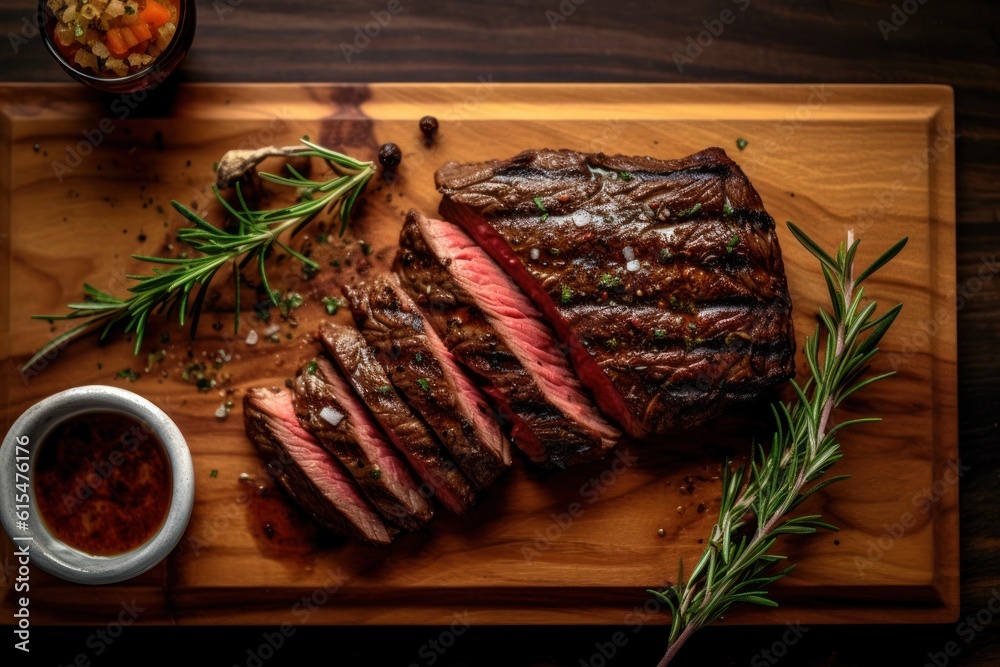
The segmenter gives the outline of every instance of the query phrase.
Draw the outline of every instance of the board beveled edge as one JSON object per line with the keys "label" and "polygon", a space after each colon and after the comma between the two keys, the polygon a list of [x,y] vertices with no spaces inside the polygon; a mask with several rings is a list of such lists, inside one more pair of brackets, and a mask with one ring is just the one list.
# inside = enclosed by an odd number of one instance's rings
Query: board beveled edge
{"label": "board beveled edge", "polygon": [[[935,480],[958,457],[957,390],[957,315],[952,301],[956,285],[955,224],[955,154],[953,141],[945,156],[932,164],[929,173],[936,254],[934,303],[948,312],[945,335],[934,337],[934,376],[938,399],[934,406]],[[799,606],[775,610],[754,610],[752,621],[735,612],[728,622],[741,625],[780,622],[790,613],[808,623],[884,623],[888,617],[898,623],[953,623],[960,613],[959,568],[958,484],[949,486],[935,514],[935,555],[932,585],[927,590],[935,602],[918,605],[883,604],[847,605],[839,598],[824,598],[836,606]],[[620,623],[628,608],[603,604],[545,609],[539,606],[522,609],[514,605],[473,611],[480,623],[509,624],[512,617],[540,624],[574,623],[585,624]],[[286,620],[287,608],[259,610],[248,604],[235,608],[216,607],[225,615],[206,613],[205,600],[192,604],[190,616],[183,602],[187,594],[177,594],[164,587],[169,612],[139,621],[145,624],[225,624],[239,622],[262,625]],[[431,625],[448,621],[453,607],[409,605],[401,617],[364,604],[325,607],[316,615],[319,622]],[[929,140],[939,132],[954,134],[953,91],[950,86],[924,84],[891,86],[839,84],[831,87],[860,94],[875,92],[912,93],[912,102],[923,107],[936,106],[929,123]],[[8,105],[0,104],[0,233],[10,234],[10,146],[13,122]],[[6,379],[0,391],[0,406],[4,408],[5,430],[9,424],[9,383],[13,379],[9,347],[9,299],[0,304],[0,364]],[[687,91],[728,88],[733,90],[808,89],[808,84],[739,84],[700,86],[688,84],[660,84],[652,88]],[[194,96],[224,87],[249,91],[293,89],[297,84],[183,84],[179,93]],[[64,95],[81,89],[73,84],[0,84],[0,99],[12,99],[8,93],[26,89],[43,99],[46,93]],[[559,85],[568,89],[595,88],[647,88],[646,84],[546,84],[547,91]],[[0,278],[9,286],[10,245],[0,245]],[[307,84],[306,88],[318,90],[363,88],[364,84]],[[372,84],[373,89],[414,89],[417,84]],[[532,84],[496,84],[502,88],[522,91]],[[5,536],[2,553],[7,556],[12,550],[12,543]],[[429,84],[438,89],[457,88],[464,84]],[[79,616],[65,621],[53,619],[52,624],[81,622]],[[232,600],[231,588],[215,591]],[[665,623],[667,616],[662,614],[648,623]],[[641,590],[635,599],[646,600]],[[6,590],[0,587],[0,597],[6,597]],[[66,108],[63,117],[73,117]],[[0,586],[11,582],[3,577]],[[919,587],[907,587],[912,594]],[[803,589],[820,593],[820,589]]]}
{"label": "board beveled edge", "polygon": [[[932,146],[938,137],[948,137],[948,148],[931,166],[929,185],[935,253],[934,296],[935,312],[944,312],[947,318],[940,335],[933,337],[933,348],[935,395],[935,451],[934,480],[940,479],[951,464],[960,464],[959,451],[957,353],[957,325],[958,315],[955,301],[957,284],[957,234],[955,165],[954,90],[949,86],[936,86],[940,101],[929,128],[928,143]],[[940,597],[944,611],[950,615],[943,622],[956,622],[961,614],[960,576],[959,483],[949,484],[935,519],[934,587]]]}

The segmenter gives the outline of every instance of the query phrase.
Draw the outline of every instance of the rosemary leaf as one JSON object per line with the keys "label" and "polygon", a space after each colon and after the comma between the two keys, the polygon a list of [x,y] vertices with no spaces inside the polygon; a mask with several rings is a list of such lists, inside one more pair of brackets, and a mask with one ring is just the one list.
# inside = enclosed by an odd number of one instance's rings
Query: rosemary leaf
{"label": "rosemary leaf", "polygon": [[685,579],[682,564],[676,582],[664,590],[648,592],[671,609],[671,625],[667,650],[658,667],[669,664],[692,633],[715,621],[735,605],[747,603],[771,607],[777,606],[766,588],[792,571],[794,564],[776,572],[772,568],[785,558],[770,551],[781,535],[805,535],[837,528],[821,520],[820,515],[789,516],[801,503],[821,489],[847,478],[841,475],[817,482],[842,456],[837,436],[843,428],[880,419],[864,418],[832,424],[833,410],[852,393],[891,376],[891,372],[863,379],[864,372],[878,350],[877,345],[902,309],[898,304],[876,318],[876,301],[861,307],[864,295],[860,284],[897,255],[907,242],[905,238],[893,245],[855,279],[854,260],[860,241],[855,241],[851,232],[832,257],[795,225],[787,223],[795,238],[819,261],[833,307],[833,315],[820,310],[820,323],[803,347],[810,377],[802,386],[793,380],[794,401],[772,405],[776,429],[769,449],[755,443],[747,464],[732,470],[727,462],[723,469],[719,516],[706,541],[707,545],[696,567]]}
{"label": "rosemary leaf", "polygon": [[[305,191],[311,198],[283,208],[255,211],[248,207],[238,181],[234,185],[242,211],[238,211],[228,203],[215,185],[213,191],[220,203],[238,223],[238,230],[231,232],[214,226],[179,202],[172,202],[175,210],[193,226],[179,230],[177,238],[201,254],[171,258],[134,255],[135,259],[171,268],[153,268],[151,274],[128,276],[137,283],[129,287],[130,297],[121,299],[84,284],[87,301],[68,304],[70,312],[62,315],[35,315],[34,319],[61,320],[88,318],[85,322],[53,338],[25,363],[21,370],[26,371],[52,350],[63,347],[102,324],[101,339],[105,339],[113,329],[123,324],[123,332],[135,332],[135,354],[139,353],[150,314],[175,310],[181,325],[190,317],[192,338],[196,333],[200,312],[211,282],[220,268],[229,262],[233,262],[237,309],[234,319],[234,329],[239,325],[239,270],[256,259],[263,287],[273,303],[278,305],[278,299],[267,278],[265,259],[270,248],[275,246],[311,268],[318,268],[317,264],[281,241],[280,237],[287,232],[293,233],[321,214],[339,214],[344,232],[353,206],[375,171],[374,163],[359,161],[303,139],[301,149],[281,149],[283,156],[322,158],[335,172],[332,178],[323,182],[309,180],[289,165],[290,178],[262,173],[261,179]],[[243,174],[266,156],[254,157],[261,152],[232,151],[222,159],[233,163],[229,172]],[[189,298],[194,287],[198,287],[189,309]]]}

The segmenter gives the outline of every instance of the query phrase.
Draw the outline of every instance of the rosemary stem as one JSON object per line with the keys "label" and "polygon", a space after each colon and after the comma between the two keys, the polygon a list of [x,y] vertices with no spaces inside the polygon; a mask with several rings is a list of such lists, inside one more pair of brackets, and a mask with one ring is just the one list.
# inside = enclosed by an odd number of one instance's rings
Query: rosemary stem
{"label": "rosemary stem", "polygon": [[[820,261],[835,308],[832,317],[821,311],[822,324],[813,338],[806,337],[805,352],[812,375],[804,385],[796,385],[797,400],[774,408],[777,426],[770,452],[752,450],[750,463],[724,477],[720,513],[698,565],[687,578],[654,595],[669,603],[673,615],[667,649],[657,667],[667,667],[692,633],[718,619],[735,604],[751,603],[777,607],[765,588],[791,571],[792,565],[775,574],[770,569],[783,557],[770,553],[771,544],[782,534],[811,534],[822,528],[836,529],[813,516],[789,518],[792,510],[828,483],[839,481],[840,477],[806,488],[840,457],[839,443],[829,437],[835,405],[845,394],[892,374],[885,374],[863,382],[857,379],[899,311],[899,305],[874,320],[875,303],[862,309],[854,301],[859,290],[854,277],[854,259],[857,247],[853,232],[848,230],[846,247],[842,243],[834,259],[793,224],[788,224],[794,235]],[[903,239],[888,249],[861,274],[858,285],[898,254],[907,241]],[[865,339],[858,339],[859,332],[872,330]]]}
{"label": "rosemary stem", "polygon": [[656,667],[665,667],[669,664],[696,629],[693,625],[687,625],[674,642],[670,644],[665,654]]}

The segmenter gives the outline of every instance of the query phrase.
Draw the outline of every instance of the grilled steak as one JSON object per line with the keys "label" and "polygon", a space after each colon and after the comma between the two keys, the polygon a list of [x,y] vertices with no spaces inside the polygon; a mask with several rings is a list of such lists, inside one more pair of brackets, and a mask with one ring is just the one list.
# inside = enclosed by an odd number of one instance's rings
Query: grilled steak
{"label": "grilled steak", "polygon": [[392,540],[390,533],[374,510],[362,497],[354,482],[298,422],[289,392],[283,390],[276,393],[264,388],[251,388],[244,397],[244,417],[247,434],[267,463],[267,468],[275,479],[297,503],[325,527],[345,535],[354,535],[373,544],[389,544]]}
{"label": "grilled steak", "polygon": [[564,351],[534,305],[493,260],[459,228],[447,222],[429,219],[414,210],[410,212],[403,227],[395,268],[403,282],[453,355],[487,383],[487,391],[496,401],[499,412],[511,422],[512,441],[533,461],[545,465],[561,466],[602,458],[622,435],[600,415],[571,369]]}
{"label": "grilled steak", "polygon": [[431,428],[465,474],[480,488],[487,488],[510,465],[509,445],[482,395],[464,374],[437,335],[425,322],[416,305],[401,288],[395,275],[380,275],[369,284],[359,288],[343,287],[359,328],[385,369],[392,383]]}
{"label": "grilled steak", "polygon": [[443,217],[462,226],[507,272],[532,299],[568,345],[579,378],[594,392],[597,403],[635,436],[701,423],[732,403],[750,399],[793,374],[794,337],[790,301],[773,219],[765,212],[759,196],[736,164],[721,149],[712,148],[676,161],[547,150],[526,151],[511,159],[470,165],[446,164],[436,175]]}
{"label": "grilled steak", "polygon": [[331,323],[321,326],[320,335],[322,343],[376,420],[425,483],[421,488],[425,495],[436,495],[443,504],[456,513],[462,514],[474,504],[475,492],[456,464],[442,449],[430,431],[396,392],[374,352],[355,329]]}
{"label": "grilled steak", "polygon": [[328,360],[321,356],[309,362],[296,377],[293,387],[294,406],[299,421],[344,467],[353,477],[363,493],[386,520],[404,530],[416,530],[432,517],[431,505],[422,497],[405,464],[386,440],[352,390]]}

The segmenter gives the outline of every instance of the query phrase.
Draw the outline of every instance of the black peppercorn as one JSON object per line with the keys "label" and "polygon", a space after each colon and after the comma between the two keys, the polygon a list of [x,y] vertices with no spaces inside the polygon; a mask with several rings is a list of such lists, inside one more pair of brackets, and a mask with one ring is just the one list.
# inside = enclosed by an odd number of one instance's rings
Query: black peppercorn
{"label": "black peppercorn", "polygon": [[438,120],[434,117],[429,115],[421,118],[419,122],[419,126],[421,131],[425,136],[428,141],[432,140],[439,128]]}
{"label": "black peppercorn", "polygon": [[385,143],[380,149],[378,155],[379,161],[384,168],[389,169],[393,169],[400,164],[402,156],[401,151],[397,145],[393,143]]}

